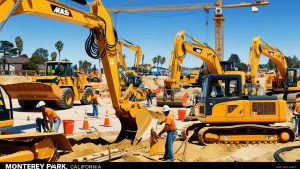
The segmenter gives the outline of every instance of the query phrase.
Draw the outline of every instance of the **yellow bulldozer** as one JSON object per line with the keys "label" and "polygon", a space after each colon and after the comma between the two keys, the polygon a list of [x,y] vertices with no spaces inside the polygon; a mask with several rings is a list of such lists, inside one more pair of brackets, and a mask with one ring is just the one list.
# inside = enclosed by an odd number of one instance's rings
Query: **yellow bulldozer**
{"label": "yellow bulldozer", "polygon": [[[24,83],[14,84],[10,85],[7,89],[10,94],[12,98],[18,99],[19,105],[24,109],[28,109],[35,108],[38,102],[42,100],[49,104],[56,104],[57,107],[63,109],[67,109],[72,107],[74,101],[80,101],[83,105],[92,104],[93,91],[92,86],[88,85],[87,79],[85,75],[77,72],[73,72],[72,67],[72,63],[68,61],[50,61],[45,63],[46,65],[46,76],[32,76],[32,83]],[[41,87],[37,83],[41,83],[46,84]]]}

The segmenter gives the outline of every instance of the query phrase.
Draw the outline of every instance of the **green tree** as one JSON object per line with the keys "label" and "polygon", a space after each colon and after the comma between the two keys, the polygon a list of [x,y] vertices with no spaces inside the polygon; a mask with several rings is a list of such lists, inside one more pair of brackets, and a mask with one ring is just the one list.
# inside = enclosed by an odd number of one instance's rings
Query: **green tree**
{"label": "green tree", "polygon": [[21,55],[23,50],[23,41],[21,37],[19,36],[18,35],[15,39],[16,46],[18,51],[18,55]]}
{"label": "green tree", "polygon": [[7,57],[11,57],[17,55],[17,53],[18,53],[16,48],[14,48],[14,44],[8,41],[4,40],[2,41],[0,41],[0,53],[4,54],[2,56],[2,57],[7,58]]}
{"label": "green tree", "polygon": [[79,60],[79,70],[82,70],[83,69],[82,64],[83,66],[83,61],[81,60]]}
{"label": "green tree", "polygon": [[161,55],[157,55],[157,68],[160,63],[161,65],[162,57]]}
{"label": "green tree", "polygon": [[29,61],[27,62],[22,65],[22,69],[25,70],[36,70],[37,72],[38,68],[38,65],[35,63],[31,61]]}
{"label": "green tree", "polygon": [[84,60],[82,64],[83,71],[84,70],[86,73],[90,73],[88,72],[92,69],[90,68],[92,64],[86,60]]}
{"label": "green tree", "polygon": [[57,53],[56,52],[52,52],[51,55],[51,59],[52,61],[56,61],[57,55]]}
{"label": "green tree", "polygon": [[48,58],[49,54],[47,49],[41,48],[37,48],[39,49],[36,49],[34,53],[31,55],[38,55],[45,58]]}
{"label": "green tree", "polygon": [[32,55],[32,58],[31,56],[30,61],[35,63],[38,64],[43,64],[48,61],[48,59],[42,56],[38,55]]}
{"label": "green tree", "polygon": [[161,68],[162,66],[166,61],[166,58],[164,57],[162,57],[161,62]]}
{"label": "green tree", "polygon": [[231,61],[235,63],[235,64],[239,64],[241,61],[238,55],[236,54],[231,54],[231,55],[228,60],[229,61]]}
{"label": "green tree", "polygon": [[64,46],[63,42],[61,41],[57,41],[55,44],[56,49],[58,50],[59,56],[59,61],[60,59],[60,54]]}
{"label": "green tree", "polygon": [[153,57],[152,59],[154,67],[155,67],[155,66],[157,63],[158,62],[157,57]]}

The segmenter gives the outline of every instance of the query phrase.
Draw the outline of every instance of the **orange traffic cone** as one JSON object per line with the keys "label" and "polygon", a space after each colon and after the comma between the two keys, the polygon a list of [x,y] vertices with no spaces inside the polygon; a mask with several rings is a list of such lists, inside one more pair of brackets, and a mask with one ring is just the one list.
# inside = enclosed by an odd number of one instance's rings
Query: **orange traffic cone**
{"label": "orange traffic cone", "polygon": [[85,110],[84,122],[83,120],[83,125],[82,129],[84,130],[88,130],[89,129],[89,125],[88,120],[87,113]]}
{"label": "orange traffic cone", "polygon": [[110,127],[110,123],[109,114],[107,110],[106,112],[104,122],[104,127]]}

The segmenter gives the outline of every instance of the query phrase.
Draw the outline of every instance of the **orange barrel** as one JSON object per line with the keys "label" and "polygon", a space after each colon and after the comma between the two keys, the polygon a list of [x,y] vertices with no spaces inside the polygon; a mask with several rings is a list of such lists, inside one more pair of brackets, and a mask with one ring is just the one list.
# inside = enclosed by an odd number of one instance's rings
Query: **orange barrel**
{"label": "orange barrel", "polygon": [[178,109],[178,119],[181,120],[185,120],[186,114],[186,110],[182,109]]}
{"label": "orange barrel", "polygon": [[64,132],[64,134],[70,135],[73,134],[74,124],[74,120],[62,120],[63,124]]}
{"label": "orange barrel", "polygon": [[163,90],[161,88],[157,88],[156,91],[156,95],[157,95]]}

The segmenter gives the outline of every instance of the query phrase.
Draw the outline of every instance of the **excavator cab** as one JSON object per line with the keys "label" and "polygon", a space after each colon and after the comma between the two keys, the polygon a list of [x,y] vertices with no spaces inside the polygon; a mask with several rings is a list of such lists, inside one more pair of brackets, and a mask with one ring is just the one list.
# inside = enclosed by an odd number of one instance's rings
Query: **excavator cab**
{"label": "excavator cab", "polygon": [[299,82],[300,80],[300,68],[288,68],[286,78],[287,76],[286,81],[287,87],[297,87],[298,80]]}

